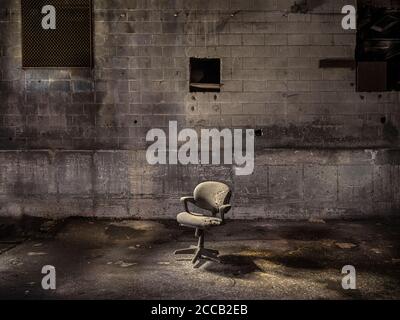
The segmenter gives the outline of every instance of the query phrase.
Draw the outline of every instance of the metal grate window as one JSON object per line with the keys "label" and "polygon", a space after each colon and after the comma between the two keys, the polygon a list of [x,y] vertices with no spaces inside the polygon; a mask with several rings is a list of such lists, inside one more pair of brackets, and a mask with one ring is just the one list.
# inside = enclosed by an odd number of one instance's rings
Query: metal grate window
{"label": "metal grate window", "polygon": [[[92,67],[92,0],[21,0],[22,20],[22,64],[24,68],[50,68],[73,67]],[[42,21],[46,16],[46,12],[42,14],[42,8],[49,5],[55,7],[55,29],[44,29],[42,25]]]}

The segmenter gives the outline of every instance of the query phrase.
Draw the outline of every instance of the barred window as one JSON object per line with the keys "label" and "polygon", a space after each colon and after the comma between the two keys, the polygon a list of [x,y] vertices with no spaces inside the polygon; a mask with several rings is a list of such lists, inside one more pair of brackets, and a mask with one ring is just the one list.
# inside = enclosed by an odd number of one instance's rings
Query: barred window
{"label": "barred window", "polygon": [[92,67],[92,0],[21,0],[22,32],[22,64],[24,68],[54,68],[73,67],[88,68]]}

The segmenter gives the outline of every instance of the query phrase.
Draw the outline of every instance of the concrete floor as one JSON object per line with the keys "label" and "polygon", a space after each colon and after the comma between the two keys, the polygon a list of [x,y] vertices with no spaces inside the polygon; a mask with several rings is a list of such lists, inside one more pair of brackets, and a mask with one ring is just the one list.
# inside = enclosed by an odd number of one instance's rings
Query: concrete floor
{"label": "concrete floor", "polygon": [[[56,222],[27,218],[18,221],[0,220],[0,298],[50,299],[255,299],[400,299],[400,220],[311,222],[255,221],[230,221],[224,226],[212,229],[206,236],[206,246],[220,250],[222,264],[208,262],[198,269],[194,269],[189,259],[177,259],[173,254],[175,249],[187,247],[195,242],[192,230],[178,226],[175,221],[112,221],[80,219],[76,218]],[[41,289],[41,268],[45,265],[54,265],[57,272],[57,288],[54,292]],[[357,272],[357,290],[343,290],[341,286],[341,268],[348,264],[355,265]]]}

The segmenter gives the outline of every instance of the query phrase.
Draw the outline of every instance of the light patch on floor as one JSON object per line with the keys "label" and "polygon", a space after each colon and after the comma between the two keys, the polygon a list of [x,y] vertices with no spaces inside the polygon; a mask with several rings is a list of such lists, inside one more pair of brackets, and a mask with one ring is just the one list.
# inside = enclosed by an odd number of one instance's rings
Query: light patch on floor
{"label": "light patch on floor", "polygon": [[[206,234],[206,246],[220,251],[221,263],[208,262],[198,269],[194,269],[191,263],[191,256],[177,257],[172,252],[196,243],[193,230],[178,226],[176,221],[116,221],[76,218],[55,222],[44,222],[45,230],[37,221],[31,225],[36,227],[22,241],[11,246],[3,244],[1,248],[7,248],[0,256],[0,298],[55,299],[233,299],[400,299],[400,252],[399,247],[400,221],[328,221],[324,223],[309,221],[304,222],[270,221],[228,221],[226,225],[213,229]],[[54,265],[57,273],[57,288],[54,292],[41,289],[41,268],[45,265]],[[357,290],[344,290],[341,286],[341,268],[348,264],[354,265],[357,271]],[[14,238],[22,239],[17,233]]]}

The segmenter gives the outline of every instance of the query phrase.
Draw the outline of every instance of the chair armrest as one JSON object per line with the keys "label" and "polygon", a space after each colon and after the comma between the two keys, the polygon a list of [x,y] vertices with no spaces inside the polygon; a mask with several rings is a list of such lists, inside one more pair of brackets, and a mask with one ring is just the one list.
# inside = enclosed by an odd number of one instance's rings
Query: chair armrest
{"label": "chair armrest", "polygon": [[188,206],[188,202],[195,204],[195,201],[193,196],[185,196],[187,197],[182,197],[181,196],[180,201],[183,202],[185,209],[186,212],[190,213]]}
{"label": "chair armrest", "polygon": [[225,204],[227,205],[221,205],[223,206],[219,207],[219,214],[222,220],[223,223],[224,221],[224,215],[231,209],[231,205],[229,204]]}

